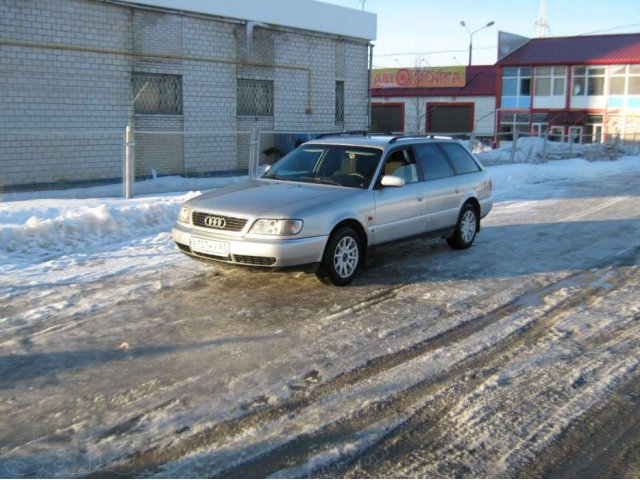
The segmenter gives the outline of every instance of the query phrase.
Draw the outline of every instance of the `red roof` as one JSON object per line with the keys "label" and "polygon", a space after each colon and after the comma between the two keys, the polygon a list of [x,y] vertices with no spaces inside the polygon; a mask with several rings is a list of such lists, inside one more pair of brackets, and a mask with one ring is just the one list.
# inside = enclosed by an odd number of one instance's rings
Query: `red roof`
{"label": "red roof", "polygon": [[407,97],[416,96],[496,96],[496,67],[492,65],[487,66],[467,66],[465,75],[466,85],[462,87],[428,88],[373,88],[371,91],[373,97],[394,97],[403,96]]}
{"label": "red roof", "polygon": [[532,39],[497,63],[502,66],[519,65],[559,65],[592,64],[625,64],[640,63],[640,33],[628,34],[566,37],[541,38]]}

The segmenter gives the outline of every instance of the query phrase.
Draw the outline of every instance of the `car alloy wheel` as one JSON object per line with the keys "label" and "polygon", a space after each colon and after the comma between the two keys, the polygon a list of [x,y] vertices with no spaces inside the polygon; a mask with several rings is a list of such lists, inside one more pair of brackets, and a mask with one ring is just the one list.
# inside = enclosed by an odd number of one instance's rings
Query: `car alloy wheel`
{"label": "car alloy wheel", "polygon": [[334,267],[337,274],[342,278],[348,278],[354,274],[358,264],[359,254],[358,244],[352,236],[345,236],[339,241],[334,253]]}
{"label": "car alloy wheel", "polygon": [[326,247],[323,259],[321,275],[335,285],[342,286],[350,284],[357,273],[360,266],[362,257],[360,240],[357,233],[350,227],[342,227],[335,231],[330,237]]}
{"label": "car alloy wheel", "polygon": [[447,242],[450,247],[454,249],[465,249],[471,246],[478,230],[479,221],[477,211],[472,204],[467,203],[462,207],[454,233],[450,238],[447,238]]}
{"label": "car alloy wheel", "polygon": [[475,237],[477,226],[475,213],[471,210],[466,210],[463,215],[460,224],[460,233],[461,237],[465,243],[471,243]]}

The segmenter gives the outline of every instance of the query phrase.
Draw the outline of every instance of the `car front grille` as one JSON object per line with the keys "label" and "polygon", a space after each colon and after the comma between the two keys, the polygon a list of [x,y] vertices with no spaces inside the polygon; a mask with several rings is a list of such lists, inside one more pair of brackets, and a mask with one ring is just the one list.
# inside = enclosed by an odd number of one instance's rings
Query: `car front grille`
{"label": "car front grille", "polygon": [[[247,219],[223,216],[214,214],[194,211],[192,214],[192,221],[194,226],[216,230],[238,232],[242,230],[247,223]],[[211,219],[208,222],[207,218]]]}
{"label": "car front grille", "polygon": [[270,266],[276,263],[276,258],[268,257],[251,256],[237,255],[232,255],[235,262],[249,265],[264,266]]}

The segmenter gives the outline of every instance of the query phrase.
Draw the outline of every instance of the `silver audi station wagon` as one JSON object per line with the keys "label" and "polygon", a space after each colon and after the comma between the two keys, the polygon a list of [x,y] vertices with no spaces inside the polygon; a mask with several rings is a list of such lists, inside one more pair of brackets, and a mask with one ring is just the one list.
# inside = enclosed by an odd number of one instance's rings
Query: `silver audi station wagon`
{"label": "silver audi station wagon", "polygon": [[492,209],[492,181],[487,171],[462,144],[452,139],[433,137],[367,135],[361,136],[340,135],[309,141],[282,158],[260,177],[209,192],[191,199],[182,205],[177,222],[172,231],[172,238],[182,252],[194,257],[253,267],[275,268],[301,266],[313,266],[319,277],[340,286],[349,284],[363,265],[370,247],[423,235],[442,236],[453,249],[464,249],[471,246],[480,227],[480,220]]}

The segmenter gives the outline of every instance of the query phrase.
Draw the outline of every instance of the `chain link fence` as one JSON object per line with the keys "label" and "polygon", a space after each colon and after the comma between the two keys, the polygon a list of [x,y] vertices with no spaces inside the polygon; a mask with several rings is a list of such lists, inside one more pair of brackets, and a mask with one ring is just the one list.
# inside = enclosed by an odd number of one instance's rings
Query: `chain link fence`
{"label": "chain link fence", "polygon": [[592,161],[614,160],[625,155],[640,155],[640,135],[631,135],[624,140],[612,136],[607,138],[605,142],[593,141],[601,139],[595,137],[591,134],[583,135],[578,132],[572,132],[568,135],[564,135],[553,132],[546,132],[540,135],[513,132],[498,133],[497,148],[483,148],[481,157],[484,165],[494,165],[512,163],[542,163],[547,161],[580,158]]}
{"label": "chain link fence", "polygon": [[109,183],[118,184],[123,182],[123,157],[125,150],[124,130],[29,131],[21,130],[11,131],[0,129],[0,156],[3,160],[0,175],[0,191],[30,191],[46,189],[60,189]]}
{"label": "chain link fence", "polygon": [[[119,130],[85,131],[0,131],[0,155],[7,160],[0,176],[0,192],[30,191],[72,188],[111,184],[113,195],[123,195],[128,198],[140,193],[157,193],[191,188],[185,180],[256,176],[262,174],[267,167],[303,143],[331,133],[345,133],[319,130],[313,132],[264,130],[216,131],[149,130],[133,128],[127,133]],[[624,155],[640,155],[640,134],[622,141],[612,136],[607,143],[593,143],[593,138],[579,135],[575,132],[567,139],[548,133],[538,136],[510,132],[498,134],[498,139],[476,138],[475,133],[432,133],[432,135],[453,137],[465,143],[487,166],[512,163],[535,163],[579,157],[589,160],[613,160]],[[198,188],[207,188],[203,182]]]}

